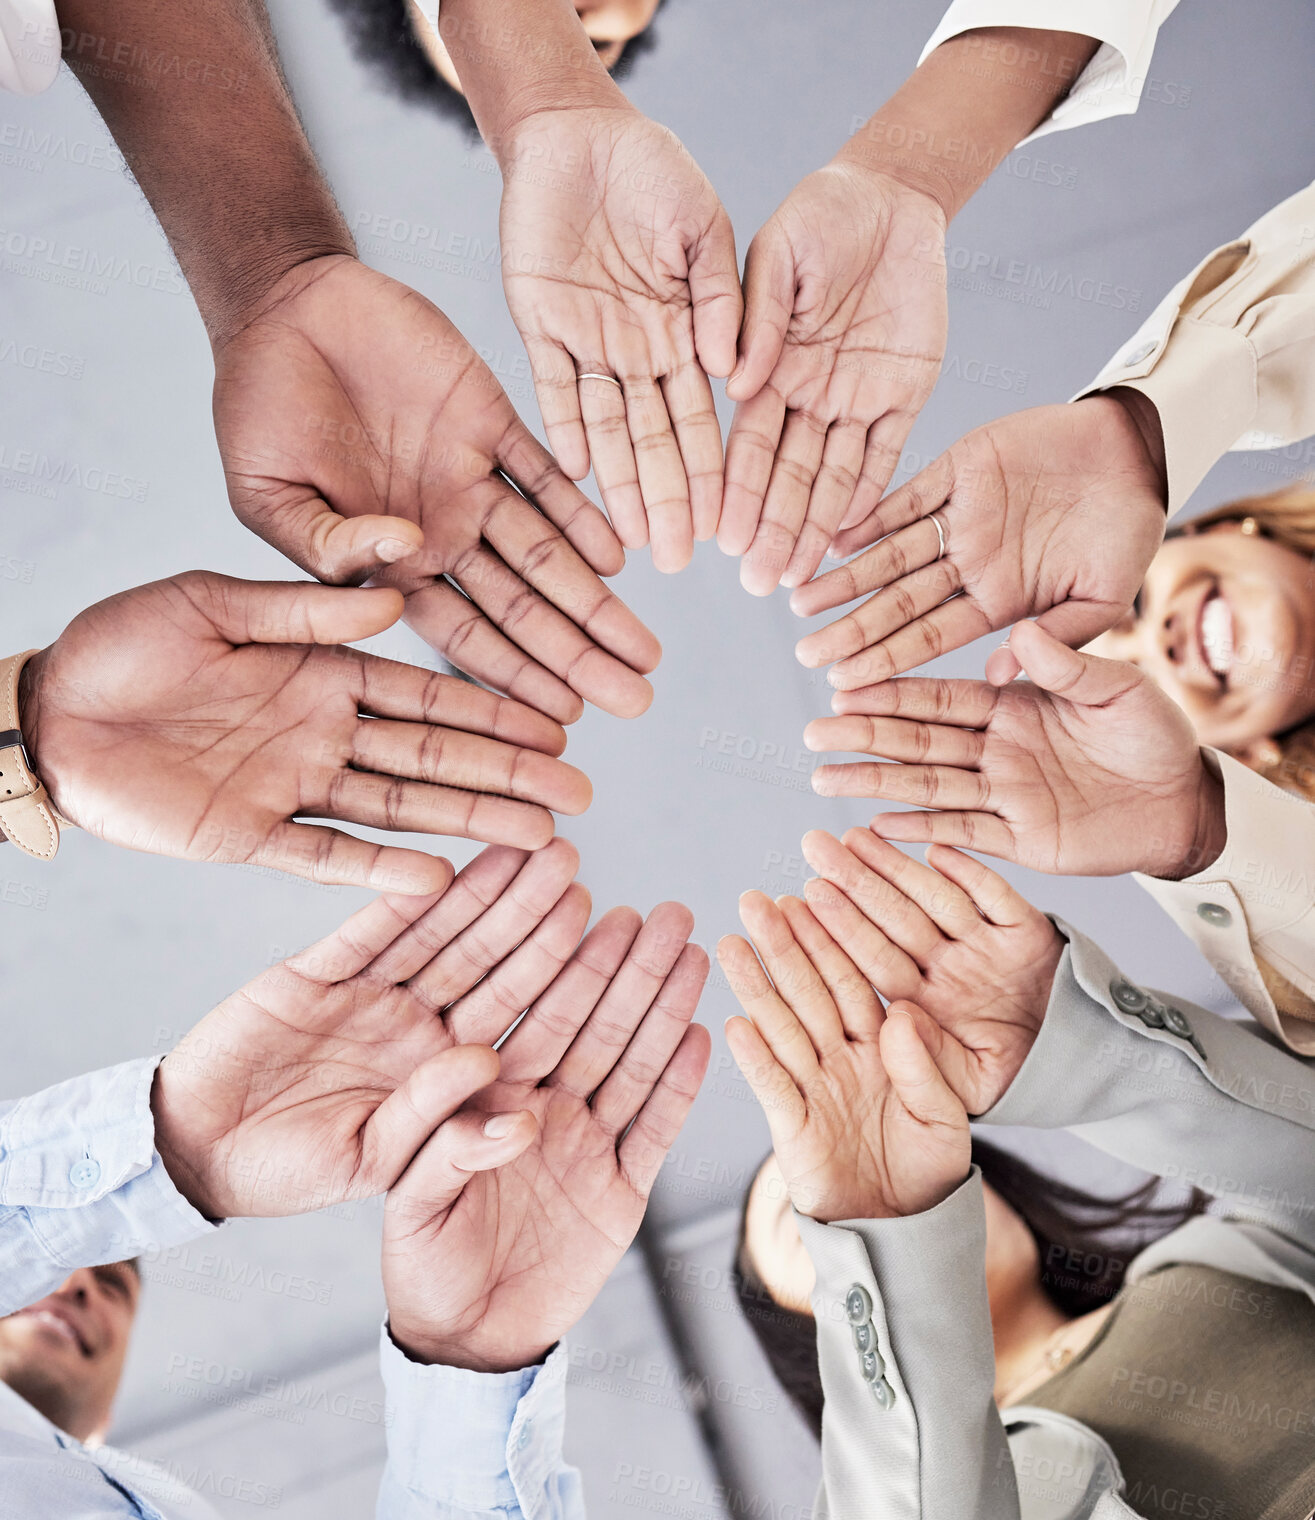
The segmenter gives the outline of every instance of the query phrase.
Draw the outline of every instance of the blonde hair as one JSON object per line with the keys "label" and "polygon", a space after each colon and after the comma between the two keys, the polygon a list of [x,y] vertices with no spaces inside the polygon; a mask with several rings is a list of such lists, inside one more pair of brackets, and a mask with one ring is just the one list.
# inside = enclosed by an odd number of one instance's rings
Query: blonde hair
{"label": "blonde hair", "polygon": [[[1311,599],[1315,603],[1315,483],[1300,479],[1268,494],[1237,499],[1194,518],[1175,531],[1189,533],[1224,523],[1254,523],[1252,530],[1286,547],[1309,561],[1308,578]],[[1252,768],[1279,787],[1315,803],[1315,719],[1310,719],[1280,735],[1273,735],[1265,753],[1248,761]]]}

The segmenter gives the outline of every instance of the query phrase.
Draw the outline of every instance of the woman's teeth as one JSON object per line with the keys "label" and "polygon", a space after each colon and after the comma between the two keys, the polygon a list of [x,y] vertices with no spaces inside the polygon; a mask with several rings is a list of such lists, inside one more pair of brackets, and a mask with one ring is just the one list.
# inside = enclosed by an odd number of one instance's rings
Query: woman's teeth
{"label": "woman's teeth", "polygon": [[1211,671],[1218,676],[1226,676],[1232,665],[1234,646],[1234,629],[1232,613],[1228,603],[1216,592],[1207,599],[1202,609],[1200,623],[1201,641],[1206,662]]}

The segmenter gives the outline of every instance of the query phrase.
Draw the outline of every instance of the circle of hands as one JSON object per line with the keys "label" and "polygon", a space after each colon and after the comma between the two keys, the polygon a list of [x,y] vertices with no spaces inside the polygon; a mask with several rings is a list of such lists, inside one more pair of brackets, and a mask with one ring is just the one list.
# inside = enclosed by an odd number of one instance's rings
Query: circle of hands
{"label": "circle of hands", "polygon": [[[25,740],[63,818],[117,843],[161,853],[274,868],[385,892],[325,941],[265,973],[206,1017],[159,1066],[153,1098],[161,1156],[186,1195],[206,1215],[290,1213],[385,1191],[384,1272],[394,1337],[416,1356],[487,1370],[531,1364],[573,1323],[627,1247],[708,1064],[709,1035],[691,1020],[709,967],[682,906],[610,911],[586,933],[591,903],[551,816],[588,807],[590,781],[559,757],[586,701],[623,718],[647,708],[659,643],[605,583],[646,543],[659,570],[678,571],[714,535],[754,595],[787,585],[801,617],[850,608],[798,644],[802,664],[830,668],[834,713],[808,726],[808,747],[872,757],[816,770],[818,792],[919,805],[845,835],[804,840],[813,878],[800,899],[742,898],[744,929],[718,952],[742,1013],[726,1026],[731,1050],[764,1109],[795,1205],[824,1221],[932,1208],[968,1173],[968,1118],[998,1103],[1033,1049],[1064,943],[1056,927],[963,846],[1049,872],[1188,871],[1211,783],[1187,720],[1141,672],[1076,648],[1125,615],[1165,529],[1164,480],[1134,419],[1115,396],[1030,410],[977,429],[905,484],[887,491],[910,427],[934,386],[946,343],[945,213],[930,195],[840,161],[804,179],[753,239],[741,280],[730,219],[677,138],[627,106],[531,115],[505,148],[502,229],[506,297],[528,351],[551,453],[535,440],[476,351],[428,300],[345,255],[318,256],[288,272],[216,347],[215,422],[231,500],[240,519],[322,584],[254,584],[196,571],[101,602],[27,665],[20,690]],[[481,686],[346,648],[401,619]],[[489,845],[466,869],[304,819],[473,838]],[[1014,624],[980,682],[906,675],[917,665]],[[724,456],[709,377],[724,378],[736,409]],[[592,466],[607,517],[576,486]],[[929,845],[924,865],[890,841]]]}

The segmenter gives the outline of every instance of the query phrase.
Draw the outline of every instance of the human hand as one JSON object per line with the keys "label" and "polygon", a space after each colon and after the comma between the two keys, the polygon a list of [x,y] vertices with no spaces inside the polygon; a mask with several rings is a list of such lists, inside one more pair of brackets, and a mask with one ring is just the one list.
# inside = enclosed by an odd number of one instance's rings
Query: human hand
{"label": "human hand", "polygon": [[[1111,626],[1129,609],[1165,530],[1164,485],[1143,433],[1119,398],[1101,395],[1070,404],[1030,409],[977,428],[879,505],[866,520],[839,535],[835,548],[845,554],[882,539],[863,554],[794,592],[791,607],[808,618],[875,591],[864,604],[798,642],[797,657],[808,668],[834,665],[827,679],[842,692],[886,680],[1024,617],[1037,615],[1040,626],[1069,645],[1081,645]],[[988,677],[999,684],[1013,678],[1018,666],[997,654],[987,664]],[[933,513],[944,534],[945,553],[939,557],[940,541]]]}
{"label": "human hand", "polygon": [[323,581],[344,582],[378,574],[407,597],[406,619],[420,636],[477,679],[566,723],[575,720],[587,700],[618,716],[635,716],[652,701],[644,676],[661,656],[656,639],[598,578],[621,570],[625,554],[603,516],[564,475],[523,425],[490,370],[442,313],[418,293],[343,255],[308,260],[281,278],[239,328],[216,347],[215,420],[230,496],[238,518],[304,569]]}
{"label": "human hand", "polygon": [[1074,651],[1032,622],[1016,625],[1007,646],[1031,680],[996,688],[985,682],[909,677],[835,697],[843,716],[814,720],[805,731],[805,744],[812,750],[850,750],[885,756],[895,764],[859,763],[818,767],[812,787],[822,795],[867,797],[917,805],[932,812],[884,812],[872,820],[873,831],[889,841],[955,844],[1046,872],[1069,875],[1113,875],[1135,870],[1172,879],[1194,874],[1218,857],[1226,838],[1222,784],[1207,768],[1190,722],[1158,685],[1134,666]]}
{"label": "human hand", "polygon": [[746,1017],[729,1019],[725,1031],[734,1058],[763,1109],[792,1202],[800,1212],[825,1223],[848,1219],[898,1217],[922,1212],[942,1201],[966,1178],[970,1164],[970,1135],[964,1106],[943,1077],[931,1052],[952,1042],[921,1009],[901,1001],[884,1010],[871,985],[803,902],[751,892],[741,898],[741,919],[754,944],[730,935],[719,944],[718,957]]}
{"label": "human hand", "polygon": [[460,681],[340,646],[387,629],[402,611],[397,591],[241,581],[207,572],[191,572],[119,594],[81,613],[50,647],[31,659],[20,678],[20,712],[26,746],[58,812],[72,823],[117,845],[184,858],[265,865],[323,882],[423,893],[438,890],[452,878],[450,864],[417,851],[383,846],[296,819],[318,817],[382,828],[445,834],[534,848],[553,837],[551,809],[578,814],[592,798],[587,777],[558,759],[566,736],[543,714]]}
{"label": "human hand", "polygon": [[[592,464],[600,492],[622,543],[633,549],[651,542],[654,567],[677,572],[690,561],[694,539],[709,539],[716,529],[722,498],[722,441],[707,375],[726,376],[732,366],[742,306],[732,227],[720,201],[696,163],[672,133],[622,102],[617,106],[542,110],[521,119],[505,140],[493,142],[505,175],[501,218],[504,282],[509,307],[528,351],[549,444],[567,475],[580,480]],[[613,376],[620,385],[581,376]]]}
{"label": "human hand", "polygon": [[395,1182],[438,1125],[497,1076],[499,1061],[491,1046],[569,958],[589,918],[589,894],[573,880],[579,855],[563,840],[533,854],[497,847],[484,850],[441,895],[378,897],[324,940],[265,972],[202,1019],[158,1067],[152,1097],[158,1151],[177,1187],[199,1211],[212,1218],[295,1214],[382,1192]]}
{"label": "human hand", "polygon": [[693,918],[677,904],[664,904],[643,925],[630,909],[607,913],[501,1047],[501,1076],[473,1100],[465,1124],[473,1147],[490,1117],[511,1135],[538,1128],[513,1163],[467,1178],[459,1148],[441,1132],[426,1145],[388,1196],[384,1226],[383,1273],[392,1337],[412,1359],[490,1371],[525,1367],[539,1360],[587,1308],[635,1236],[655,1180],[699,1088],[711,1048],[706,1029],[690,1023],[706,976],[707,955],[686,943]]}
{"label": "human hand", "polygon": [[985,1112],[1003,1095],[1020,1069],[1041,1027],[1064,942],[1056,927],[996,873],[958,850],[931,846],[925,866],[866,829],[847,830],[842,842],[819,830],[804,836],[803,855],[818,876],[806,883],[805,898],[814,915],[882,996],[916,1002],[950,1039],[931,1032],[927,1044],[949,1083],[973,1115]]}
{"label": "human hand", "polygon": [[727,446],[725,497],[717,540],[725,553],[743,557],[740,580],[752,594],[767,595],[780,583],[799,587],[813,575],[840,528],[867,518],[884,492],[914,420],[933,389],[946,343],[945,212],[931,194],[905,186],[892,175],[839,159],[804,179],[758,233],[748,252],[745,277],[745,313],[737,364],[726,393],[738,403]]}

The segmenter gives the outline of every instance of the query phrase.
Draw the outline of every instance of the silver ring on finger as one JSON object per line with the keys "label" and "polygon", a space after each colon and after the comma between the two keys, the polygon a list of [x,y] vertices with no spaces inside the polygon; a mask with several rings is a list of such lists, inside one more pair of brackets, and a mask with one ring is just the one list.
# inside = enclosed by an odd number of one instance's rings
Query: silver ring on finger
{"label": "silver ring on finger", "polygon": [[591,380],[600,380],[615,386],[621,391],[623,388],[621,382],[614,377],[603,373],[595,372],[586,372],[577,376],[577,381]]}
{"label": "silver ring on finger", "polygon": [[931,513],[928,518],[935,527],[938,536],[939,548],[935,560],[937,561],[944,557],[946,550],[946,536],[944,528],[936,513]]}

